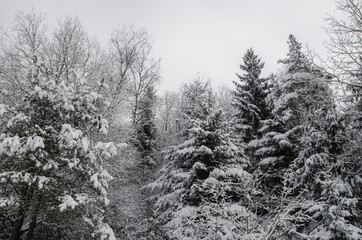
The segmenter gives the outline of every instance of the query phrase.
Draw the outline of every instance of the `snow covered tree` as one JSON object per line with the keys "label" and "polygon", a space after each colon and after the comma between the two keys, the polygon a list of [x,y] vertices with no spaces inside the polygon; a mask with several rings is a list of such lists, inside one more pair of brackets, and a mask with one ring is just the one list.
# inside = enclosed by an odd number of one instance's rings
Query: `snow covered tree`
{"label": "snow covered tree", "polygon": [[[361,222],[358,220],[362,209],[358,206],[361,186],[360,175],[355,169],[361,168],[360,158],[353,159],[344,157],[349,144],[348,137],[344,134],[353,134],[346,125],[344,119],[340,117],[331,108],[317,110],[313,115],[314,119],[303,125],[302,135],[300,143],[300,151],[297,157],[291,165],[294,191],[300,193],[302,188],[305,200],[299,209],[295,209],[292,219],[300,226],[296,231],[296,233],[312,238],[333,239],[360,239],[362,235]],[[301,215],[305,216],[303,218],[297,217]]]}
{"label": "snow covered tree", "polygon": [[266,119],[269,114],[265,99],[266,95],[265,89],[267,80],[260,78],[261,71],[264,66],[264,64],[258,56],[254,53],[253,49],[249,48],[243,57],[243,64],[239,67],[247,73],[242,75],[238,75],[240,82],[233,81],[237,89],[233,92],[234,96],[234,100],[233,104],[237,111],[236,118],[238,131],[241,131],[243,141],[247,143],[256,138],[260,135],[258,131],[261,126],[261,121]]}
{"label": "snow covered tree", "polygon": [[290,232],[287,234],[298,238],[323,239],[360,239],[362,235],[361,222],[359,218],[361,211],[359,200],[361,193],[361,175],[357,169],[361,169],[361,158],[355,156],[361,153],[355,145],[359,134],[355,132],[343,115],[342,116],[335,110],[334,103],[326,101],[322,107],[310,113],[307,120],[301,125],[300,139],[298,143],[299,152],[296,158],[291,162],[287,176],[291,184],[292,191],[287,198],[300,200],[298,205],[291,205],[293,209],[288,215],[287,223],[283,228],[282,232]]}
{"label": "snow covered tree", "polygon": [[102,221],[103,207],[108,204],[106,188],[112,178],[102,166],[103,160],[116,153],[116,149],[113,143],[94,142],[88,138],[90,133],[97,131],[107,133],[107,122],[100,114],[98,109],[103,103],[102,96],[90,90],[86,85],[86,80],[74,71],[74,82],[70,83],[65,80],[54,75],[34,58],[34,63],[28,75],[29,93],[25,94],[21,102],[13,106],[0,105],[1,118],[0,123],[1,130],[0,137],[0,163],[1,209],[13,209],[18,213],[9,239],[15,240],[20,239],[22,232],[26,229],[27,239],[31,238],[38,222],[49,223],[65,223],[86,228],[89,234],[93,228],[93,236],[97,236],[101,239],[115,239],[113,232],[109,226]]}
{"label": "snow covered tree", "polygon": [[301,50],[301,44],[297,41],[293,35],[290,35],[288,43],[289,47],[288,58],[278,61],[286,65],[286,70],[278,76],[275,80],[274,86],[267,98],[272,106],[272,117],[263,121],[263,125],[260,130],[263,135],[261,139],[251,141],[249,145],[255,149],[255,154],[259,160],[258,164],[262,171],[266,173],[266,182],[271,186],[282,182],[284,172],[290,164],[298,155],[300,148],[299,141],[303,124],[311,120],[314,111],[324,107],[330,107],[331,98],[328,86],[326,80],[320,72],[312,68],[310,63]]}
{"label": "snow covered tree", "polygon": [[[44,14],[34,11],[27,13],[19,12],[15,18],[15,23],[11,30],[2,33],[0,51],[1,58],[0,71],[0,85],[2,89],[7,90],[10,94],[4,96],[3,102],[11,104],[21,100],[23,94],[27,92],[28,86],[26,75],[29,67],[33,64],[33,59],[35,55],[39,61],[45,62],[51,72],[69,80],[74,77],[72,71],[75,70],[85,78],[87,79],[87,83],[94,88],[99,87],[96,83],[104,76],[107,68],[106,57],[96,39],[91,39],[84,29],[78,18],[68,17],[58,23],[58,27],[50,34]],[[108,83],[109,77],[105,77]]]}
{"label": "snow covered tree", "polygon": [[292,164],[294,171],[293,177],[296,190],[302,186],[308,189],[305,193],[307,200],[302,208],[296,211],[296,215],[302,214],[306,217],[298,223],[301,227],[297,230],[308,238],[333,239],[360,239],[362,235],[362,224],[360,217],[362,209],[360,201],[361,195],[361,175],[360,171],[361,167],[361,144],[356,143],[361,141],[360,95],[361,43],[361,3],[351,0],[337,1],[337,8],[346,14],[344,20],[331,17],[327,19],[330,25],[326,30],[331,38],[327,45],[331,57],[319,69],[329,76],[328,82],[336,82],[345,89],[342,99],[343,104],[338,106],[337,110],[326,105],[310,114],[311,120],[305,123],[302,131],[301,144],[298,156]]}
{"label": "snow covered tree", "polygon": [[275,87],[270,96],[273,100],[273,118],[265,121],[263,138],[251,142],[257,149],[256,154],[261,157],[260,165],[261,169],[266,175],[266,188],[271,195],[279,196],[278,189],[287,178],[290,183],[292,191],[288,194],[288,199],[299,199],[299,205],[291,205],[292,209],[289,213],[284,225],[277,230],[283,232],[289,236],[298,238],[325,239],[359,239],[361,235],[361,227],[357,217],[361,211],[358,205],[358,195],[356,191],[360,186],[358,173],[352,170],[358,168],[358,158],[342,160],[348,142],[344,132],[349,129],[336,111],[328,81],[319,69],[315,69],[301,52],[301,46],[291,34],[289,38],[289,50],[288,57],[280,62],[286,64],[286,72],[277,77]]}
{"label": "snow covered tree", "polygon": [[[211,110],[208,87],[201,81],[197,79],[189,85],[186,85],[184,94],[186,106],[184,111],[185,121],[188,121],[180,144],[167,150],[165,158],[166,164],[160,171],[161,175],[155,182],[148,185],[154,190],[158,189],[156,196],[156,225],[161,224],[161,228],[167,237],[174,239],[203,239],[236,238],[246,233],[257,232],[256,226],[247,228],[247,224],[238,224],[246,219],[255,217],[251,210],[246,207],[248,202],[247,188],[252,186],[252,176],[244,170],[249,164],[241,149],[235,146],[230,139],[230,123],[226,122],[221,111]],[[205,86],[201,88],[195,86]]]}
{"label": "snow covered tree", "polygon": [[176,92],[166,91],[162,96],[157,99],[156,110],[156,121],[155,121],[157,129],[158,137],[157,142],[161,148],[174,145],[178,142],[179,131],[178,124],[178,117],[180,116],[181,106],[181,101],[180,92]]}
{"label": "snow covered tree", "polygon": [[149,186],[162,192],[158,193],[156,205],[157,221],[162,223],[163,229],[168,237],[179,239],[207,239],[224,236],[239,236],[244,225],[239,226],[232,224],[233,220],[242,217],[238,213],[245,212],[245,207],[239,202],[246,197],[243,193],[242,183],[249,175],[244,169],[248,163],[239,150],[228,137],[228,127],[222,119],[222,111],[215,111],[208,115],[205,120],[197,119],[192,119],[192,127],[188,129],[188,136],[183,143],[170,149],[165,157],[167,164],[161,171],[161,176]]}
{"label": "snow covered tree", "polygon": [[135,127],[136,129],[137,146],[143,157],[149,156],[154,148],[156,147],[156,132],[154,110],[155,98],[156,98],[154,90],[152,86],[149,86],[144,95],[140,101],[140,111],[139,116],[140,118],[138,122]]}
{"label": "snow covered tree", "polygon": [[14,20],[15,24],[10,31],[1,31],[0,56],[0,88],[7,91],[9,94],[3,95],[1,101],[4,103],[12,104],[20,100],[27,89],[26,76],[28,68],[33,64],[33,58],[35,54],[40,60],[45,58],[46,45],[48,41],[48,39],[46,34],[47,28],[44,15],[34,11],[29,13],[20,12],[16,15]]}
{"label": "snow covered tree", "polygon": [[328,16],[327,20],[328,24],[326,31],[330,38],[329,40],[325,45],[329,53],[329,57],[327,61],[323,62],[322,69],[332,76],[334,80],[346,89],[344,100],[351,101],[355,101],[359,102],[359,111],[362,111],[361,94],[362,96],[362,79],[361,75],[362,69],[362,25],[361,21],[362,17],[362,3],[357,0],[336,0],[337,10],[341,13],[343,17],[339,18],[335,16]]}

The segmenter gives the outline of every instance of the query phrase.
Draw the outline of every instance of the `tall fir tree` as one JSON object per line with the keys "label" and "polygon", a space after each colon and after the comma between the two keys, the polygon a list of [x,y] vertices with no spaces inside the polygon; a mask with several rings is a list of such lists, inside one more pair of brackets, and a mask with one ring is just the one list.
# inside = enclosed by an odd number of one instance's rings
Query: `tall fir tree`
{"label": "tall fir tree", "polygon": [[156,146],[156,132],[154,110],[154,106],[156,98],[155,93],[153,86],[149,86],[146,90],[140,101],[139,121],[137,122],[135,127],[136,129],[137,147],[141,153],[142,157],[149,157],[152,153]]}
{"label": "tall fir tree", "polygon": [[252,140],[257,139],[260,135],[258,130],[261,128],[261,121],[266,119],[269,115],[268,108],[266,102],[266,80],[259,77],[264,66],[264,64],[259,57],[255,54],[253,49],[249,48],[243,57],[243,64],[239,67],[246,73],[242,75],[238,74],[239,82],[233,81],[237,89],[233,92],[234,98],[233,104],[237,111],[236,120],[238,133],[240,133],[244,142],[248,143]]}
{"label": "tall fir tree", "polygon": [[310,115],[310,120],[304,123],[301,136],[299,153],[296,159],[291,164],[293,184],[294,191],[301,193],[305,200],[300,208],[294,209],[294,213],[291,219],[300,226],[295,232],[299,236],[308,236],[309,238],[336,239],[360,239],[362,235],[361,221],[358,219],[361,214],[361,209],[359,205],[359,200],[361,185],[359,173],[354,169],[360,169],[360,157],[354,158],[346,157],[346,153],[350,152],[348,147],[350,143],[349,139],[353,139],[356,134],[351,130],[343,116],[338,116],[334,109],[326,104],[326,108],[319,109]]}
{"label": "tall fir tree", "polygon": [[258,159],[258,164],[261,169],[266,175],[266,181],[271,186],[282,183],[284,173],[291,163],[298,155],[300,148],[299,140],[300,141],[303,123],[309,121],[312,113],[325,105],[323,104],[331,101],[328,87],[325,83],[326,81],[320,73],[320,72],[312,68],[310,63],[306,57],[301,51],[301,45],[292,34],[288,41],[289,51],[286,58],[279,61],[285,65],[285,71],[280,74],[274,79],[273,88],[268,96],[268,101],[272,108],[272,116],[264,121],[260,131],[263,135],[261,139],[252,141],[249,145],[255,149],[255,154]]}
{"label": "tall fir tree", "polygon": [[340,157],[345,155],[345,150],[348,144],[343,136],[350,127],[346,128],[344,122],[335,110],[334,101],[328,84],[328,80],[319,69],[315,69],[301,51],[301,44],[290,34],[288,43],[290,48],[286,59],[280,60],[286,67],[285,72],[278,76],[272,92],[269,96],[273,103],[272,118],[265,121],[264,134],[260,140],[252,141],[251,145],[257,148],[256,155],[260,157],[260,166],[265,175],[265,188],[268,195],[279,195],[276,189],[281,188],[282,182],[289,181],[289,185],[294,190],[289,193],[289,198],[302,200],[298,204],[290,206],[287,223],[280,231],[285,233],[285,237],[319,239],[359,239],[361,235],[361,227],[357,217],[361,211],[358,205],[358,195],[356,191],[360,185],[355,174],[345,173],[357,161],[345,161]]}
{"label": "tall fir tree", "polygon": [[[182,136],[183,141],[178,145],[170,148],[165,157],[166,164],[157,180],[148,186],[159,191],[155,198],[156,216],[157,223],[162,222],[162,228],[167,238],[178,239],[218,239],[223,237],[236,238],[242,234],[246,225],[238,225],[234,222],[244,219],[242,213],[247,211],[242,202],[248,200],[243,186],[251,182],[251,175],[244,170],[248,166],[248,161],[244,156],[241,150],[233,144],[230,138],[230,125],[224,121],[221,111],[216,111],[209,107],[209,93],[206,87],[203,92],[198,88],[192,88],[201,82],[194,82],[185,88],[185,103],[189,103],[191,107],[185,108],[184,116],[188,122],[185,132]],[[250,227],[250,233],[259,231]],[[199,108],[203,109],[202,113]]]}

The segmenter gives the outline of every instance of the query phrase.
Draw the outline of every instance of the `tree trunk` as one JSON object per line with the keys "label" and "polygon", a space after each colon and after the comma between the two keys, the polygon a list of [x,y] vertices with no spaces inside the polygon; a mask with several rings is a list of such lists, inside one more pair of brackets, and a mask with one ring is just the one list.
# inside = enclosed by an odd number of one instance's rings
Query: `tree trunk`
{"label": "tree trunk", "polygon": [[37,215],[36,211],[32,216],[31,221],[29,225],[28,232],[27,230],[26,240],[31,240],[32,238],[32,236],[36,226]]}
{"label": "tree trunk", "polygon": [[21,230],[24,220],[26,213],[26,209],[22,208],[21,207],[18,211],[17,217],[13,228],[10,236],[10,240],[20,240],[21,234]]}

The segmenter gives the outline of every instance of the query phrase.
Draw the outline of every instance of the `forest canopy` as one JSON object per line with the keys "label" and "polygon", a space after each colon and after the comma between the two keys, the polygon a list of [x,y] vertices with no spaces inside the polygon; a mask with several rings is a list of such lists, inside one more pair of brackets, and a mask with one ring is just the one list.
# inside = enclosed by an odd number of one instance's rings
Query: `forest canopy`
{"label": "forest canopy", "polygon": [[109,45],[105,47],[87,33],[78,17],[65,17],[51,29],[44,14],[36,11],[17,13],[12,29],[1,31],[0,47],[0,239],[198,239],[362,239],[361,205],[362,172],[362,2],[357,0],[337,0],[336,5],[341,17],[327,16],[325,28],[330,40],[324,44],[329,54],[325,59],[307,48],[291,33],[286,40],[287,52],[279,53],[281,70],[263,77],[265,63],[252,46],[241,55],[240,70],[233,79],[225,79],[235,86],[231,89],[224,87],[214,90],[210,82],[198,74],[176,91],[157,92],[160,79],[162,62],[153,56],[151,36],[145,29],[126,24],[115,29],[109,39]]}

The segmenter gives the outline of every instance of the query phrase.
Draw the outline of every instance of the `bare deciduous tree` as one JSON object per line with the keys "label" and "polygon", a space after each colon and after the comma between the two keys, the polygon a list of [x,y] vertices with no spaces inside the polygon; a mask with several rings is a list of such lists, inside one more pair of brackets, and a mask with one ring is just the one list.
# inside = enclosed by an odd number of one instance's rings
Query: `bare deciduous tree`
{"label": "bare deciduous tree", "polygon": [[133,123],[136,124],[140,119],[139,111],[140,107],[140,102],[142,97],[146,92],[149,87],[153,87],[155,83],[160,79],[159,70],[159,61],[156,61],[150,57],[151,49],[152,49],[150,44],[149,46],[143,49],[140,54],[135,60],[130,69],[131,73],[131,78],[128,86],[128,90],[131,95],[133,99],[131,100],[132,112]]}
{"label": "bare deciduous tree", "polygon": [[320,65],[313,61],[315,65],[321,69],[345,88],[351,92],[354,100],[361,98],[362,90],[362,14],[361,10],[362,6],[362,2],[357,0],[336,0],[337,8],[342,15],[343,16],[329,15],[326,19],[328,25],[326,31],[330,39],[325,45],[329,54],[327,60],[323,60],[314,53],[310,53],[310,57],[319,59]]}
{"label": "bare deciduous tree", "polygon": [[132,122],[136,123],[141,95],[145,93],[146,89],[159,79],[159,61],[155,61],[151,56],[152,47],[150,43],[150,38],[148,33],[142,29],[136,29],[131,25],[126,25],[114,30],[111,37],[111,41],[108,67],[109,67],[108,83],[110,88],[111,102],[108,110],[109,114],[113,112],[123,103],[128,99],[132,109]]}
{"label": "bare deciduous tree", "polygon": [[341,81],[347,81],[346,84],[353,86],[362,87],[361,82],[357,82],[351,81],[351,76],[355,76],[361,74],[362,64],[362,14],[361,10],[362,6],[362,2],[353,0],[339,0],[337,3],[337,9],[344,13],[344,19],[340,19],[335,16],[330,16],[326,19],[330,26],[326,30],[331,40],[325,44],[332,55],[330,59],[332,69],[334,69],[334,75]]}
{"label": "bare deciduous tree", "polygon": [[10,32],[2,29],[1,35],[0,52],[1,59],[0,66],[0,83],[1,89],[5,90],[8,92],[3,100],[7,103],[14,103],[18,101],[23,93],[26,91],[26,81],[25,81],[29,66],[35,61],[34,57],[40,58],[44,58],[44,48],[48,41],[46,34],[47,30],[47,26],[45,23],[45,15],[34,11],[27,14],[20,12],[15,16],[15,23]]}
{"label": "bare deciduous tree", "polygon": [[65,79],[70,80],[73,70],[85,77],[94,81],[100,80],[100,73],[105,64],[105,60],[102,56],[102,51],[99,44],[95,39],[91,39],[85,31],[78,18],[67,17],[62,21],[59,22],[57,28],[54,32],[52,42],[48,50],[49,60],[57,76],[64,76]]}
{"label": "bare deciduous tree", "polygon": [[181,114],[181,110],[180,93],[176,92],[166,91],[158,100],[156,108],[156,125],[158,132],[159,140],[162,145],[168,146],[172,144],[177,144],[177,138],[179,133],[177,127],[177,123],[178,119]]}
{"label": "bare deciduous tree", "polygon": [[129,78],[130,74],[130,69],[131,67],[144,48],[149,48],[149,36],[147,32],[141,29],[136,30],[132,25],[125,25],[122,27],[117,29],[112,33],[111,40],[111,56],[112,62],[114,69],[114,82],[117,92],[123,87],[123,83]]}

